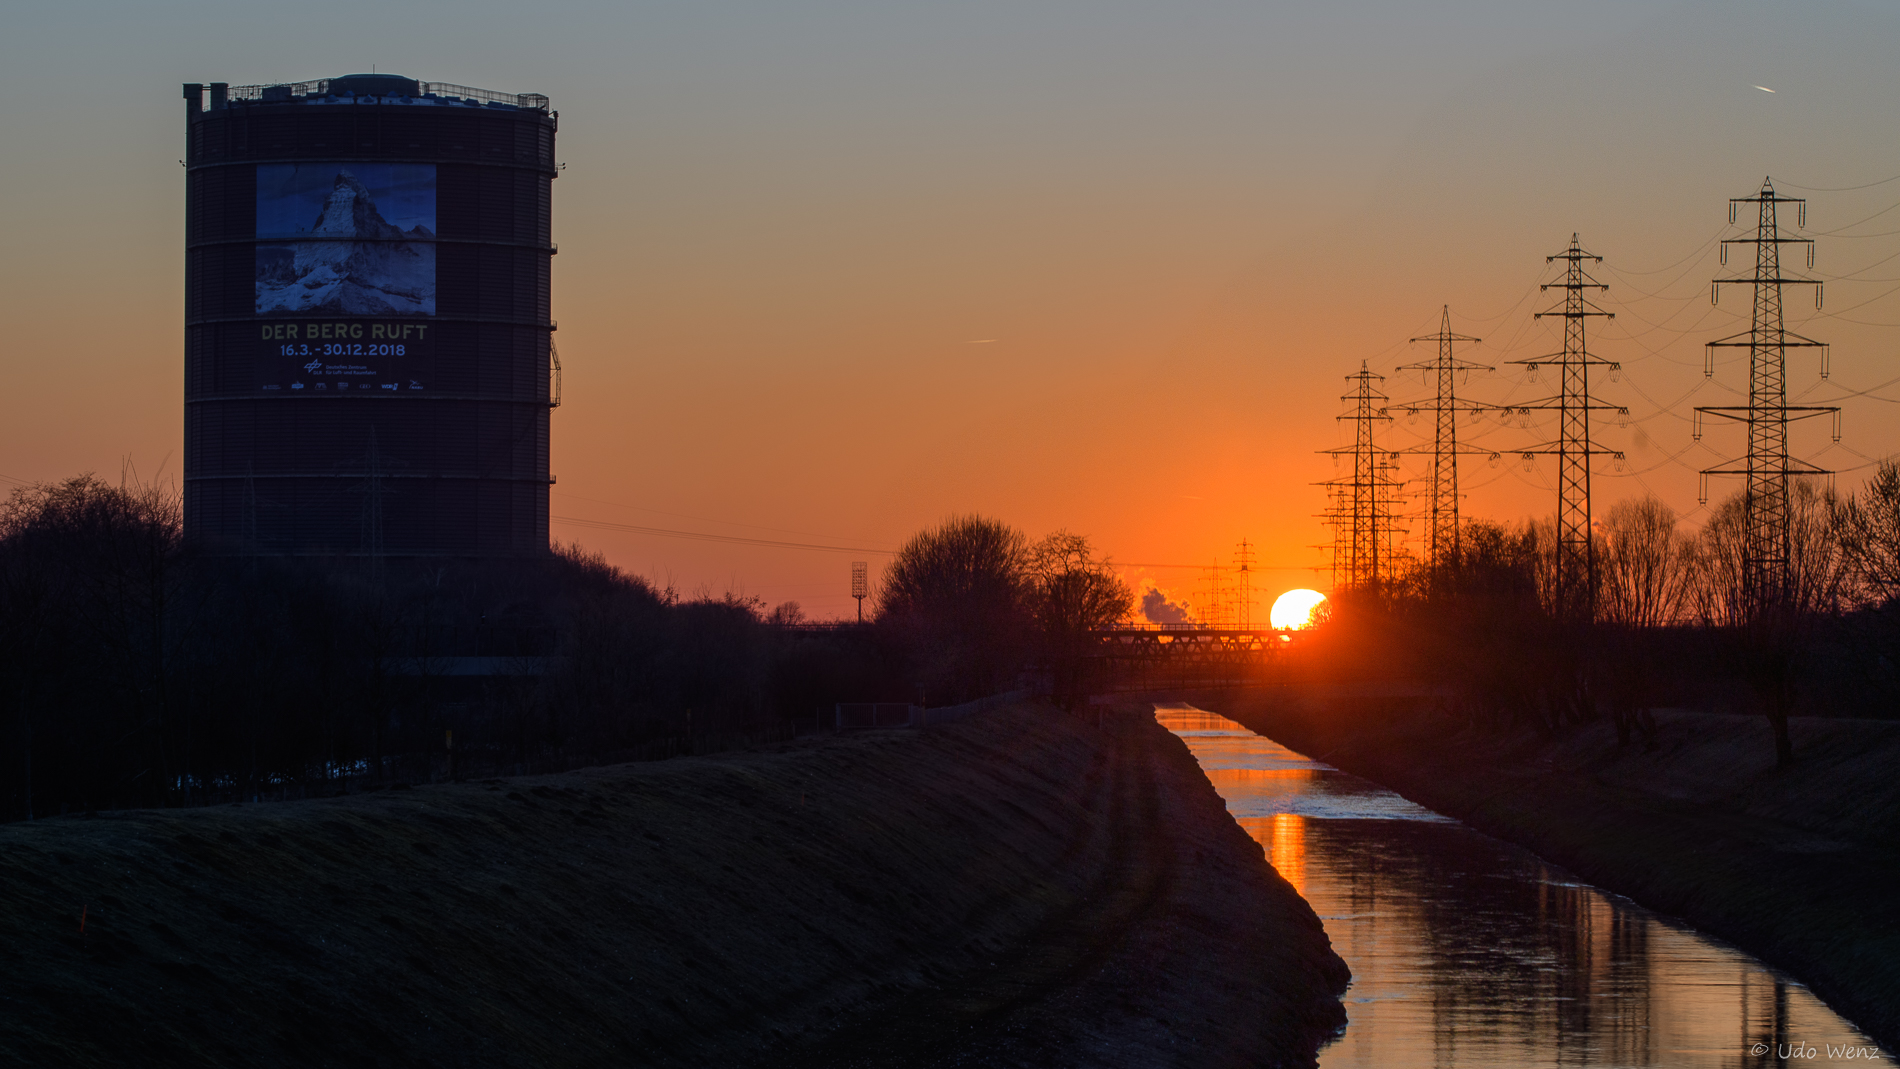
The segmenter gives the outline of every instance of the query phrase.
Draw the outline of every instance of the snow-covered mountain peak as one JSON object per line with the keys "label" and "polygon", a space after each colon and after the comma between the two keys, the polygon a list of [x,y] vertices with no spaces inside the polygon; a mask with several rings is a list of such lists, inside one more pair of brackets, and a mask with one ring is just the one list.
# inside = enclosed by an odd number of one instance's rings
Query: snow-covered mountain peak
{"label": "snow-covered mountain peak", "polygon": [[313,235],[334,238],[401,238],[406,236],[401,229],[387,222],[379,213],[365,186],[349,170],[339,170],[327,201],[312,228]]}

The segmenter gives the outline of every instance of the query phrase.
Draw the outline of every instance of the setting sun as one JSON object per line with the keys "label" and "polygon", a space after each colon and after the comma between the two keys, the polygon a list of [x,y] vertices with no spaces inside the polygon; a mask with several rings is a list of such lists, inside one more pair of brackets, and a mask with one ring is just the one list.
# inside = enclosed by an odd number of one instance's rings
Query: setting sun
{"label": "setting sun", "polygon": [[1326,596],[1314,590],[1301,588],[1289,591],[1277,597],[1270,611],[1271,626],[1276,629],[1303,628],[1309,626],[1312,610],[1326,600]]}

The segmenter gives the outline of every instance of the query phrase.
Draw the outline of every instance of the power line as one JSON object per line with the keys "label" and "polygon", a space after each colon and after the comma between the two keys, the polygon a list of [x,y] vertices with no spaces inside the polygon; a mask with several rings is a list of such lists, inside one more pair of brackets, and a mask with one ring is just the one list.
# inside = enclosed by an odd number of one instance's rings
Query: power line
{"label": "power line", "polygon": [[709,517],[703,517],[594,498],[565,491],[555,490],[554,494],[561,497],[656,514],[719,524],[744,527],[752,529],[827,538],[847,538],[851,537],[794,529],[786,529]]}
{"label": "power line", "polygon": [[1785,186],[1808,191],[1831,192],[1837,192],[1856,191],[1900,181],[1900,174],[1891,177],[1860,185],[1844,187],[1822,187],[1806,186],[1793,183],[1784,182]]}
{"label": "power line", "polygon": [[[1661,268],[1646,270],[1608,268],[1614,273],[1621,275],[1631,274],[1642,275],[1659,274],[1673,269],[1706,252],[1721,237],[1722,229],[1718,228],[1714,233],[1693,251],[1678,261]],[[1679,274],[1678,279],[1684,276]]]}
{"label": "power line", "polygon": [[550,516],[551,520],[581,527],[710,542],[792,550],[881,554],[895,556],[896,550],[859,546],[841,546],[763,539],[633,525],[565,516]]}
{"label": "power line", "polygon": [[1823,235],[1847,240],[1885,237],[1900,234],[1900,229],[1881,232],[1875,232],[1863,234],[1848,234],[1828,233]]}
{"label": "power line", "polygon": [[[1852,223],[1848,224],[1831,231],[1813,231],[1820,236],[1853,236],[1841,234],[1841,231],[1848,230],[1894,210],[1900,207],[1899,201]],[[1804,222],[1801,227],[1805,228]]]}
{"label": "power line", "polygon": [[[1876,302],[1900,291],[1900,287],[1895,287],[1866,300],[1837,311],[1831,311],[1822,313],[1830,318],[1846,318],[1839,313],[1857,309]],[[1872,324],[1876,325],[1891,325],[1889,324]]]}

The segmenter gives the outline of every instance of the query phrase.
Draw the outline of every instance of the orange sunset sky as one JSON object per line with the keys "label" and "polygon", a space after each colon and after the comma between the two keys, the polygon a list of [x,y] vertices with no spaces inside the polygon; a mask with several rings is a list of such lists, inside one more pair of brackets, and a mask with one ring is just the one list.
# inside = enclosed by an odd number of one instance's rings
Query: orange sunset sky
{"label": "orange sunset sky", "polygon": [[[1690,440],[1693,405],[1745,403],[1745,359],[1704,378],[1702,342],[1746,327],[1745,287],[1708,302],[1730,197],[1750,195],[1767,175],[1808,204],[1827,307],[1789,291],[1790,326],[1834,344],[1829,381],[1810,352],[1790,359],[1790,396],[1845,408],[1840,446],[1823,423],[1798,428],[1796,450],[1857,486],[1872,461],[1900,450],[1900,180],[1900,10],[1872,3],[1033,3],[700,3],[10,5],[0,35],[0,233],[7,389],[0,393],[0,476],[16,484],[88,471],[176,476],[182,430],[183,81],[272,82],[376,70],[550,97],[561,115],[554,300],[567,400],[554,417],[553,533],[687,593],[736,591],[824,616],[848,614],[849,561],[883,554],[780,549],[625,531],[630,526],[887,551],[944,515],[977,510],[1039,535],[1060,527],[1089,535],[1139,583],[1192,599],[1196,573],[1153,565],[1224,563],[1245,537],[1269,566],[1255,613],[1291,585],[1325,585],[1320,480],[1330,478],[1345,376],[1366,360],[1396,401],[1425,396],[1419,376],[1392,369],[1430,354],[1405,339],[1434,330],[1447,303],[1455,330],[1486,339],[1462,355],[1500,368],[1462,387],[1475,400],[1530,401],[1555,389],[1507,364],[1558,348],[1535,287],[1574,231],[1598,255],[1614,323],[1593,324],[1595,352],[1625,366],[1599,393],[1631,414],[1599,435],[1628,459],[1598,465],[1596,507],[1651,490],[1698,525],[1697,472],[1742,450],[1739,428]],[[1514,520],[1553,509],[1552,462],[1466,460],[1466,514]],[[1482,422],[1471,436],[1508,454],[1554,432]],[[1389,431],[1395,446],[1430,441],[1424,417]]]}

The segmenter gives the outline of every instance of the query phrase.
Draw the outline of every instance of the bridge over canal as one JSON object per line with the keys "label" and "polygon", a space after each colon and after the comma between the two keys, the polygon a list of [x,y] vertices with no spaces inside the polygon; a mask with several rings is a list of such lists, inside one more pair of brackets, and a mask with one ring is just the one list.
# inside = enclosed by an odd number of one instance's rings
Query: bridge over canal
{"label": "bridge over canal", "polygon": [[1128,628],[1092,631],[1082,657],[1082,671],[1092,690],[1147,690],[1165,687],[1207,687],[1266,681],[1287,663],[1294,650],[1301,646],[1302,632],[1291,629],[1210,629]]}

